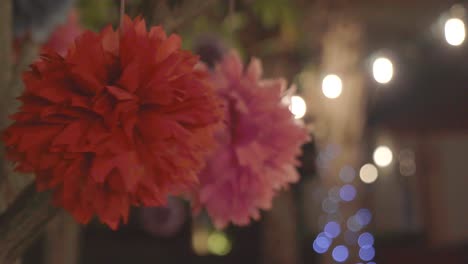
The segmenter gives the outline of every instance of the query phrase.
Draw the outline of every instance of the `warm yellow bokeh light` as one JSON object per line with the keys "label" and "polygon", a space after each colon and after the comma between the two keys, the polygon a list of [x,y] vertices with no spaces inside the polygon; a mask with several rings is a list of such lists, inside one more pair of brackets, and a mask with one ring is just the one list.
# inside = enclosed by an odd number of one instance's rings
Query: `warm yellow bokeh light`
{"label": "warm yellow bokeh light", "polygon": [[209,253],[208,246],[208,242],[209,234],[207,231],[203,230],[198,230],[193,232],[192,237],[192,247],[194,251],[196,254],[201,256],[206,255]]}
{"label": "warm yellow bokeh light", "polygon": [[296,95],[291,97],[290,102],[289,109],[293,115],[294,115],[295,119],[299,119],[305,116],[307,108],[306,104],[303,98],[299,96]]}
{"label": "warm yellow bokeh light", "polygon": [[215,255],[222,256],[229,254],[232,248],[231,243],[227,237],[223,232],[216,231],[212,233],[211,233],[208,238],[208,248],[209,252]]}
{"label": "warm yellow bokeh light", "polygon": [[328,98],[333,99],[337,98],[341,95],[342,91],[342,81],[340,77],[336,75],[332,74],[328,75],[323,79],[322,84],[322,91],[324,95]]}
{"label": "warm yellow bokeh light", "polygon": [[384,84],[388,83],[392,80],[394,72],[393,65],[393,64],[389,59],[384,57],[380,57],[375,60],[373,64],[373,76],[375,80],[379,83]]}
{"label": "warm yellow bokeh light", "polygon": [[375,164],[380,167],[386,167],[390,165],[393,159],[393,155],[392,152],[389,147],[385,146],[380,146],[376,148],[373,154],[373,159]]}
{"label": "warm yellow bokeh light", "polygon": [[372,164],[366,164],[361,167],[359,175],[361,180],[362,181],[367,184],[370,184],[376,181],[378,177],[378,171],[376,167]]}
{"label": "warm yellow bokeh light", "polygon": [[448,43],[453,46],[457,46],[461,45],[464,41],[466,36],[465,24],[461,19],[457,18],[451,18],[446,21],[444,29],[445,33],[445,38],[447,42]]}

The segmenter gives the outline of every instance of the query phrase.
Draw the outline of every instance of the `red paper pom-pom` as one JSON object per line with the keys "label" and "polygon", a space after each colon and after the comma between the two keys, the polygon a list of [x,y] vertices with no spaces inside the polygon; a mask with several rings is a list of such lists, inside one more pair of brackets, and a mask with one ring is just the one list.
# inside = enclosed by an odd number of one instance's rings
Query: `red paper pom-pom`
{"label": "red paper pom-pom", "polygon": [[5,132],[3,136],[9,158],[16,163],[18,172],[35,172],[38,190],[53,190],[55,204],[66,209],[81,223],[86,223],[95,215],[112,228],[117,228],[121,219],[126,223],[130,205],[160,206],[166,204],[166,197],[191,191],[198,182],[197,173],[203,167],[205,154],[214,148],[213,132],[222,118],[221,106],[210,85],[206,71],[197,67],[198,58],[187,51],[181,50],[181,38],[176,35],[166,36],[161,27],[153,27],[148,33],[144,20],[125,18],[120,34],[108,27],[100,33],[85,32],[77,38],[65,57],[51,52],[43,54],[40,60],[32,65],[32,69],[24,74],[25,93],[19,98],[23,104],[18,113],[13,116],[14,122]]}
{"label": "red paper pom-pom", "polygon": [[231,222],[238,225],[245,225],[249,223],[251,218],[256,219],[260,217],[259,209],[270,209],[273,197],[279,190],[298,180],[299,176],[295,168],[299,163],[297,158],[301,151],[301,147],[308,139],[308,134],[305,128],[297,123],[286,105],[282,103],[282,94],[285,89],[285,82],[281,79],[270,80],[262,79],[262,68],[259,60],[253,59],[245,69],[237,53],[231,52],[225,56],[217,66],[212,75],[213,83],[226,105],[226,128],[217,132],[217,137],[219,146],[217,150],[208,161],[206,168],[200,173],[200,189],[196,196],[194,207],[196,211],[204,206],[217,228],[222,228]]}

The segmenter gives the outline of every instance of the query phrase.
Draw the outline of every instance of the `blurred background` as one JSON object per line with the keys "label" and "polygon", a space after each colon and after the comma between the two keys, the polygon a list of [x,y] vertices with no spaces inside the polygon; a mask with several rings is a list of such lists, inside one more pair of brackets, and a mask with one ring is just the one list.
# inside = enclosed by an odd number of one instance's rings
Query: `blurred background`
{"label": "blurred background", "polygon": [[[291,112],[309,128],[313,141],[303,147],[301,181],[276,197],[273,210],[263,213],[261,221],[246,227],[231,227],[221,231],[216,231],[205,214],[192,218],[188,205],[183,200],[171,199],[167,208],[134,209],[128,225],[115,232],[97,223],[85,227],[79,226],[65,215],[57,217],[38,241],[22,259],[22,263],[73,264],[122,263],[234,263],[256,264],[347,263],[390,264],[439,263],[468,264],[468,45],[465,41],[466,1],[417,0],[407,1],[383,0],[209,0],[127,0],[126,10],[131,16],[142,15],[150,25],[164,24],[167,31],[182,34],[184,47],[198,53],[204,61],[212,65],[227,50],[234,48],[239,50],[245,60],[253,56],[262,59],[266,78],[282,76],[297,86],[297,94],[291,100]],[[69,1],[59,9],[62,17],[44,27],[24,26],[21,1],[14,0],[17,41],[53,45],[53,34],[77,34],[83,29],[98,30],[110,23],[117,26],[119,18],[119,0],[85,0]],[[36,8],[28,11],[48,16],[44,9]],[[39,25],[37,21],[31,19],[30,24]]]}

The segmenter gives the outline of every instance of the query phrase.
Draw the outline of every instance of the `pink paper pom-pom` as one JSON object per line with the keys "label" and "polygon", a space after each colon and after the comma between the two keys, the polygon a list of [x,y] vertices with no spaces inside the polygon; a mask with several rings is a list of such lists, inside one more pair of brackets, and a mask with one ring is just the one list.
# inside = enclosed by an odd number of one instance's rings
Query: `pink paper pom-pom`
{"label": "pink paper pom-pom", "polygon": [[296,170],[298,163],[297,157],[301,152],[300,148],[309,138],[306,129],[295,121],[293,116],[286,106],[281,101],[286,84],[282,79],[269,80],[261,79],[262,71],[261,62],[254,58],[245,70],[240,58],[236,52],[229,52],[212,73],[212,79],[217,92],[224,101],[226,113],[226,127],[219,131],[217,137],[219,146],[200,175],[200,189],[194,204],[195,212],[204,207],[212,219],[216,227],[222,228],[231,222],[237,225],[248,225],[251,218],[258,220],[260,216],[260,209],[266,210],[271,208],[273,198],[278,191],[289,184],[298,181],[299,175]]}

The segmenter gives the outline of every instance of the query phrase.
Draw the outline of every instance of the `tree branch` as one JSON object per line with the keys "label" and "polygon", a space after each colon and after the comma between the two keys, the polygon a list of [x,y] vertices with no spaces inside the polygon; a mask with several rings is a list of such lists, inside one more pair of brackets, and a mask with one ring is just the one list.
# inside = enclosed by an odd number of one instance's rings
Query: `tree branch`
{"label": "tree branch", "polygon": [[32,183],[21,193],[15,201],[0,218],[0,264],[9,264],[14,262],[17,258],[21,257],[23,253],[35,240],[41,233],[46,225],[60,210],[51,205],[51,194],[48,192],[37,192],[35,189],[35,183]]}
{"label": "tree branch", "polygon": [[[0,96],[0,110],[3,110],[5,104],[8,104],[5,97],[9,92],[9,85],[11,78],[12,70],[11,72],[12,42],[12,5],[11,0],[0,0]],[[3,127],[5,123],[6,119],[6,115],[4,111],[0,111],[0,126]]]}

